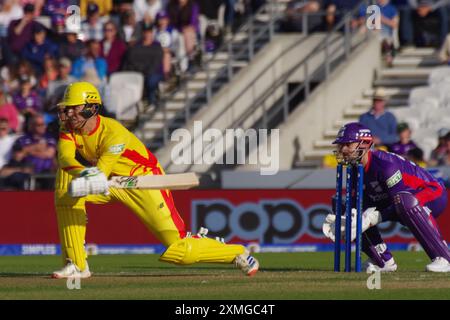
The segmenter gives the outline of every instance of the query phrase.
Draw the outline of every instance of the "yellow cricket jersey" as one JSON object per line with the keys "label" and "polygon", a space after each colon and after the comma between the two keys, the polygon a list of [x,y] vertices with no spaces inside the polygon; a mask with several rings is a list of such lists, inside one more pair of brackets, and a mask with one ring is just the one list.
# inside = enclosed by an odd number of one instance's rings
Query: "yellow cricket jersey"
{"label": "yellow cricket jersey", "polygon": [[161,170],[155,157],[138,138],[124,127],[116,120],[106,117],[98,116],[95,128],[91,133],[83,135],[64,128],[60,130],[58,146],[58,162],[61,169],[74,176],[78,176],[85,167],[80,162],[76,160],[76,152],[93,166],[97,166],[107,177],[111,175],[119,175],[124,176],[141,175],[149,173],[157,174],[161,174]]}

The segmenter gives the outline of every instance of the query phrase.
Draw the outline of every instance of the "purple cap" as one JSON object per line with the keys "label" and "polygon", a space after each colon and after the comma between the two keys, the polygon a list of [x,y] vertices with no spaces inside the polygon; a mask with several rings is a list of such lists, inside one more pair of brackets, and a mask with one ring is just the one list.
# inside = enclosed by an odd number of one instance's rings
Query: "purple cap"
{"label": "purple cap", "polygon": [[167,12],[165,11],[159,11],[156,16],[156,20],[158,20],[164,18],[169,18],[169,16]]}
{"label": "purple cap", "polygon": [[352,122],[345,125],[340,129],[335,140],[332,144],[339,144],[357,142],[364,141],[362,140],[368,141],[372,141],[372,135],[370,129],[369,129],[360,123],[356,122]]}

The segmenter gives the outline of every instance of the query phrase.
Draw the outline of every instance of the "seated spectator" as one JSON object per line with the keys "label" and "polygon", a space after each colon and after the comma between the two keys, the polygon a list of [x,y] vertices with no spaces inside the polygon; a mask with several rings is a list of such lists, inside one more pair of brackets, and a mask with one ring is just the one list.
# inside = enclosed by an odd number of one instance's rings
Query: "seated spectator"
{"label": "seated spectator", "polygon": [[350,11],[358,5],[360,1],[358,0],[325,0],[324,7],[326,11],[326,15],[325,20],[327,29],[330,30],[344,17],[346,12]]}
{"label": "seated spectator", "polygon": [[138,37],[138,27],[136,22],[135,15],[133,11],[127,11],[122,14],[121,18],[121,22],[120,37],[125,40],[125,42],[129,44],[130,45],[134,45],[139,38]]}
{"label": "seated spectator", "polygon": [[36,27],[34,33],[33,40],[27,44],[24,48],[22,52],[22,58],[30,62],[38,75],[42,74],[44,70],[44,61],[45,57],[51,57],[56,58],[58,53],[58,47],[46,37],[47,33],[44,27]]}
{"label": "seated spectator", "polygon": [[394,115],[390,111],[385,111],[386,95],[384,88],[377,88],[373,97],[373,105],[371,110],[361,115],[359,119],[359,122],[367,127],[371,130],[373,137],[373,141],[376,146],[393,144],[398,141],[397,128],[397,121]]}
{"label": "seated spectator", "polygon": [[223,40],[223,33],[218,23],[210,22],[206,28],[204,38],[204,46],[205,46],[204,50],[207,54],[211,54],[210,55],[214,53],[219,49],[222,44]]}
{"label": "seated spectator", "polygon": [[150,104],[157,105],[157,92],[159,83],[163,78],[162,71],[163,51],[161,46],[158,42],[154,41],[154,37],[153,28],[144,29],[143,39],[136,45],[128,49],[124,63],[124,70],[134,71],[142,73],[146,79],[146,84],[148,99]]}
{"label": "seated spectator", "polygon": [[0,86],[0,118],[6,120],[8,125],[9,125],[9,130],[7,131],[12,131],[17,133],[21,132],[21,128],[20,127],[21,122],[19,118],[19,113],[17,109],[14,104],[8,102],[6,95],[6,94]]}
{"label": "seated spectator", "polygon": [[414,25],[415,43],[418,46],[441,46],[445,40],[448,32],[448,15],[447,8],[448,4],[447,1],[437,0],[410,0],[410,4],[414,10],[412,15]]}
{"label": "seated spectator", "polygon": [[101,56],[106,59],[108,67],[108,76],[112,73],[120,70],[125,53],[126,53],[127,47],[126,43],[118,37],[117,28],[113,22],[108,22],[105,24],[104,33],[105,37],[101,43]]}
{"label": "seated spectator", "polygon": [[73,63],[71,75],[78,79],[82,79],[85,75],[88,69],[94,70],[98,77],[101,81],[105,81],[107,74],[107,63],[105,59],[100,56],[100,43],[95,40],[91,40],[87,42],[87,53]]}
{"label": "seated spectator", "polygon": [[59,60],[58,65],[58,77],[55,79],[49,82],[46,94],[47,103],[48,109],[50,109],[55,106],[58,102],[62,100],[63,95],[66,88],[69,84],[77,81],[77,79],[70,75],[72,67],[72,63],[71,63],[70,59],[64,57]]}
{"label": "seated spectator", "polygon": [[16,65],[5,66],[1,71],[1,77],[3,81],[3,86],[6,92],[14,92],[18,90],[20,86],[20,78],[29,78],[32,85],[33,86],[37,85],[37,80],[35,76],[35,72],[30,63],[26,60],[22,60]]}
{"label": "seated spectator", "polygon": [[450,166],[450,133],[447,133],[445,137],[444,136],[445,146],[445,151],[443,152],[442,153],[440,158],[438,159],[437,166]]}
{"label": "seated spectator", "polygon": [[167,9],[171,23],[183,36],[185,50],[191,66],[196,57],[197,36],[200,32],[199,17],[199,6],[192,0],[170,0]]}
{"label": "seated spectator", "polygon": [[[303,32],[303,14],[309,14],[316,13],[320,10],[322,5],[322,1],[312,0],[307,1],[301,0],[291,0],[287,5],[281,27],[283,31],[288,32]],[[319,30],[322,23],[323,17],[319,15],[308,15],[308,31],[312,32]]]}
{"label": "seated spectator", "polygon": [[35,7],[31,4],[26,4],[24,8],[24,16],[20,19],[11,21],[11,22],[8,28],[8,43],[11,50],[14,55],[20,56],[23,49],[33,38],[33,33],[34,29],[44,27],[39,23],[34,20],[34,13]]}
{"label": "seated spectator", "polygon": [[[394,34],[394,30],[398,28],[399,21],[399,17],[398,12],[394,5],[390,4],[390,0],[376,0],[376,4],[380,8],[381,18],[381,29],[379,34],[381,43],[382,54],[385,61],[388,66],[391,66],[393,59],[395,55]],[[358,25],[362,26],[363,30],[367,30],[366,23],[366,16],[367,6],[363,5],[361,7],[358,21]]]}
{"label": "seated spectator", "polygon": [[418,148],[416,144],[411,140],[411,130],[406,122],[402,122],[397,125],[397,133],[399,137],[399,141],[393,144],[388,146],[388,150],[399,155],[406,157],[409,150],[413,149]]}
{"label": "seated spectator", "polygon": [[34,173],[50,173],[55,172],[56,141],[56,140],[46,132],[47,127],[43,115],[37,114],[30,119],[28,134],[18,138],[15,144],[18,150],[23,151],[24,160],[28,163],[32,164]]}
{"label": "seated spectator", "polygon": [[147,15],[147,19],[149,19],[153,22],[155,22],[157,13],[163,10],[164,10],[164,8],[161,0],[135,0],[133,3],[133,11],[135,12],[136,16],[136,21],[138,22],[142,21]]}
{"label": "seated spectator", "polygon": [[414,46],[414,29],[413,25],[412,16],[413,9],[411,5],[409,0],[391,0],[391,2],[397,9],[399,13],[399,39],[402,46]]}
{"label": "seated spectator", "polygon": [[85,49],[84,42],[77,38],[77,33],[70,29],[65,29],[65,38],[59,46],[59,57],[66,57],[70,59],[72,63],[76,60],[82,56]]}
{"label": "seated spectator", "polygon": [[5,178],[2,184],[2,188],[8,189],[29,190],[30,184],[30,178],[33,173],[33,165],[25,160],[25,154],[20,146],[15,143],[12,148],[10,159],[7,164],[3,166],[0,170],[0,177]]}
{"label": "seated spectator", "polygon": [[0,117],[0,169],[6,165],[9,161],[11,157],[12,147],[16,139],[16,137],[14,134],[10,134],[10,126],[8,122],[8,119]]}
{"label": "seated spectator", "polygon": [[98,7],[99,16],[103,17],[108,15],[112,9],[113,7],[113,1],[111,0],[81,0],[79,1],[81,14],[82,18],[85,18],[88,14],[89,16],[89,6],[90,4],[94,4]]}
{"label": "seated spectator", "polygon": [[50,82],[56,80],[58,76],[58,69],[57,60],[52,57],[45,57],[44,60],[44,72],[41,77],[39,81],[39,87],[43,92],[42,96],[45,96],[46,91]]}
{"label": "seated spectator", "polygon": [[423,150],[417,147],[416,147],[409,150],[408,151],[405,157],[409,160],[421,167],[424,168],[428,167],[427,166],[426,162],[424,160],[424,154]]}
{"label": "seated spectator", "polygon": [[57,21],[61,18],[65,18],[67,9],[70,5],[69,0],[46,0],[44,5],[43,7],[42,14],[46,16],[49,16],[52,20],[53,21]]}
{"label": "seated spectator", "polygon": [[26,118],[26,122],[25,125],[27,125],[27,119],[39,113],[42,112],[42,101],[36,90],[34,90],[29,78],[25,77],[21,78],[20,86],[20,90],[13,95],[13,102],[17,108],[20,113]]}
{"label": "seated spectator", "polygon": [[444,162],[444,158],[446,157],[448,149],[447,144],[447,135],[450,139],[450,129],[445,128],[441,128],[438,132],[438,144],[436,148],[431,152],[430,158],[428,164],[432,167],[440,165]]}
{"label": "seated spectator", "polygon": [[24,13],[22,7],[15,2],[15,0],[4,0],[1,8],[0,15],[0,37],[2,38],[7,37],[8,31],[8,27],[11,21],[20,19],[22,18]]}
{"label": "seated spectator", "polygon": [[34,10],[34,15],[35,17],[39,17],[41,15],[43,6],[44,6],[44,2],[47,0],[18,0],[21,6],[23,7],[29,4],[33,5],[35,9]]}
{"label": "seated spectator", "polygon": [[94,40],[100,41],[104,38],[103,31],[103,23],[100,17],[99,9],[98,5],[92,2],[88,4],[87,9],[87,16],[86,20],[82,22],[81,27],[81,36],[83,41]]}
{"label": "seated spectator", "polygon": [[180,39],[178,31],[174,27],[170,26],[170,22],[168,14],[165,12],[159,12],[157,16],[156,25],[155,35],[155,39],[159,42],[162,48],[164,53],[163,58],[163,69],[164,77],[166,80],[170,78],[172,69],[172,58],[175,57],[179,59],[182,59],[180,48]]}

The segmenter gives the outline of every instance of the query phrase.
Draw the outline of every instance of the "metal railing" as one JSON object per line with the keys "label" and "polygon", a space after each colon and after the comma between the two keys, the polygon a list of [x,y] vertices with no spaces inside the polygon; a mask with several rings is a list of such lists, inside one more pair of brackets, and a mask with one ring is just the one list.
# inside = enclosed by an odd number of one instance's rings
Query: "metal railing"
{"label": "metal railing", "polygon": [[[191,111],[197,99],[204,97],[206,101],[203,105],[209,104],[213,96],[213,87],[215,82],[224,77],[229,83],[235,74],[234,70],[235,64],[239,61],[250,61],[254,56],[256,52],[256,44],[260,41],[270,42],[275,34],[277,24],[285,17],[284,13],[276,10],[276,1],[269,1],[266,5],[262,7],[247,20],[229,40],[224,42],[214,55],[207,59],[203,63],[203,70],[206,75],[206,80],[205,89],[200,91],[194,97],[189,97],[189,83],[195,82],[195,74],[188,75],[180,85],[178,89],[162,98],[160,108],[158,108],[162,113],[162,118],[164,125],[162,132],[164,145],[169,140],[170,128],[176,119],[167,119],[167,109],[166,105],[169,101],[174,100],[175,96],[181,92],[184,92],[184,105],[183,124],[187,123],[190,119],[192,115]],[[320,12],[296,14],[302,18],[302,34],[306,36],[309,34],[309,18],[315,16],[323,16],[327,14],[324,10]],[[211,64],[220,61],[217,55],[227,53],[224,67],[223,67],[213,74]],[[268,12],[268,23],[263,26],[259,25],[259,30],[255,32],[256,18],[265,12]],[[246,42],[239,42],[238,35],[246,34]],[[242,47],[238,50],[235,50],[236,43]]]}
{"label": "metal railing", "polygon": [[[263,111],[262,120],[259,121],[261,125],[255,128],[268,128],[268,124],[281,112],[282,116],[281,122],[285,122],[290,113],[289,107],[291,102],[296,98],[299,93],[303,90],[304,94],[304,98],[303,102],[307,102],[310,96],[311,90],[311,83],[314,75],[323,73],[323,82],[327,81],[332,71],[341,63],[348,60],[351,54],[355,49],[368,40],[370,36],[367,31],[361,38],[355,39],[356,33],[352,30],[351,25],[353,17],[362,5],[370,3],[370,0],[362,0],[354,9],[346,13],[340,22],[336,24],[332,30],[326,35],[325,40],[312,49],[309,54],[281,77],[267,90],[253,102],[251,106],[230,126],[233,128],[239,128],[247,121],[249,117],[254,115],[257,110],[264,106],[264,102],[269,98],[275,95],[276,91],[282,88],[283,92],[282,99],[270,108],[270,113],[266,110]],[[289,80],[294,74],[303,69],[304,81],[293,90],[290,93],[288,89]],[[311,73],[308,66],[312,59],[318,57],[320,51],[324,52],[323,59],[318,69]],[[229,102],[221,114],[227,112],[250,87],[253,84],[249,84],[248,86],[242,89],[236,98]],[[211,126],[222,115],[218,115],[210,121],[207,125],[203,124],[204,131]],[[343,52],[339,52],[333,45],[337,46]],[[194,164],[191,164],[187,170],[189,171]],[[192,141],[200,137],[196,136],[192,138]],[[268,67],[259,74],[261,74],[267,71]],[[292,46],[286,50],[292,50]],[[330,52],[331,47],[335,50]],[[192,163],[196,163],[196,158]]]}

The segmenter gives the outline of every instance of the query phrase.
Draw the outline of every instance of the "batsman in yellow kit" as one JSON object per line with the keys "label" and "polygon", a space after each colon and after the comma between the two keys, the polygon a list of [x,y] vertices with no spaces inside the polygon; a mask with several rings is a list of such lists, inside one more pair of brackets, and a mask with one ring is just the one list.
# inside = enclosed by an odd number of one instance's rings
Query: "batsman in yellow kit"
{"label": "batsman in yellow kit", "polygon": [[[206,230],[194,236],[186,232],[184,222],[176,208],[170,190],[121,189],[109,187],[108,178],[114,176],[160,175],[164,173],[156,158],[137,137],[115,120],[98,114],[102,101],[98,91],[93,85],[87,82],[74,82],[67,87],[62,102],[58,104],[58,113],[61,123],[58,147],[58,167],[55,190],[55,204],[64,268],[53,273],[53,278],[62,278],[75,277],[86,278],[91,276],[87,261],[87,254],[84,247],[87,221],[85,202],[102,204],[114,201],[121,202],[131,209],[152,233],[166,246],[166,250],[160,257],[161,261],[182,265],[200,262],[223,263],[235,263],[246,275],[253,275],[258,271],[259,263],[242,245],[226,244],[218,240],[206,237]],[[90,166],[84,166],[80,162],[88,162]]]}

